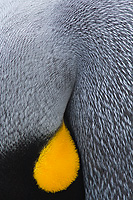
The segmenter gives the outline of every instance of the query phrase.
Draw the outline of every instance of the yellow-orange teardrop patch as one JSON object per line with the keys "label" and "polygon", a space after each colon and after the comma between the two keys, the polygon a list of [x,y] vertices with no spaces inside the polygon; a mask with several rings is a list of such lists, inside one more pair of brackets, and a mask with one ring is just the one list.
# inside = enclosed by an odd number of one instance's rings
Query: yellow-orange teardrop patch
{"label": "yellow-orange teardrop patch", "polygon": [[76,179],[80,166],[79,161],[79,157],[73,140],[72,139],[68,130],[65,126],[64,121],[61,127],[57,132],[55,136],[50,140],[46,147],[42,150],[34,168],[34,173],[33,175],[36,180],[39,187],[48,192],[52,192],[52,193],[67,189],[68,186]]}

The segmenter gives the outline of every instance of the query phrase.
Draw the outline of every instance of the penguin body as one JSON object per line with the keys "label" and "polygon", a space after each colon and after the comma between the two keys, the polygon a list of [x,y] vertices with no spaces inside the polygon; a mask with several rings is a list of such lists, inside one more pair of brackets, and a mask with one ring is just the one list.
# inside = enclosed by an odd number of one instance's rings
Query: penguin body
{"label": "penguin body", "polygon": [[[131,176],[132,178],[131,153],[131,109],[132,103],[131,99],[132,95],[131,87],[132,51],[131,39],[132,25],[131,21],[132,17],[131,0],[100,0],[96,1],[86,0],[54,0],[50,1],[26,0],[22,1],[18,0],[0,0],[0,56],[1,78],[1,99],[0,112],[1,116],[0,143],[0,200],[13,199],[13,200],[44,199],[65,199],[69,190],[67,199],[83,199],[87,200],[100,199],[131,199],[132,191]],[[70,132],[74,138],[81,158],[81,168],[78,185],[76,181],[71,185],[69,189],[60,193],[51,194],[39,189],[33,176],[33,169],[42,149],[46,146],[48,142],[56,133],[61,125],[63,118]]]}

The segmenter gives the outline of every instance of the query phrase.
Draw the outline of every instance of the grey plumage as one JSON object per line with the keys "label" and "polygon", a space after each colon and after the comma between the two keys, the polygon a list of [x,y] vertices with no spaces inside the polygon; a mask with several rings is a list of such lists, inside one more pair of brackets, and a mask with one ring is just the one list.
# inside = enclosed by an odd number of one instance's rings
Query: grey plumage
{"label": "grey plumage", "polygon": [[[132,144],[131,121],[132,96],[131,83],[132,55],[132,3],[128,0],[100,0],[96,1],[86,0],[70,0],[64,1],[60,0],[44,1],[22,1],[0,0],[0,56],[1,78],[1,103],[0,107],[1,119],[0,146],[1,163],[3,164],[7,153],[14,152],[18,149],[36,142],[37,141],[43,141],[57,130],[61,123],[66,108],[65,116],[75,136],[81,156],[84,177],[86,200],[92,200],[96,199],[107,200],[119,199],[128,200],[132,199]],[[2,168],[0,174],[4,171]]]}

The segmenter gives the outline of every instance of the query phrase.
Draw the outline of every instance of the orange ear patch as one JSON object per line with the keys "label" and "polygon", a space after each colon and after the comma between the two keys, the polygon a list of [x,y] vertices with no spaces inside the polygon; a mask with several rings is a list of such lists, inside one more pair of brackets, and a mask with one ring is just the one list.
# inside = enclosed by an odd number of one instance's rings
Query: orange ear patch
{"label": "orange ear patch", "polygon": [[79,161],[79,157],[73,140],[72,139],[68,130],[65,126],[64,121],[61,127],[57,132],[55,136],[49,141],[46,147],[42,150],[34,168],[34,173],[33,175],[36,180],[39,187],[48,192],[54,193],[63,190],[67,189],[67,188],[76,178],[78,174],[78,171],[80,167]]}

